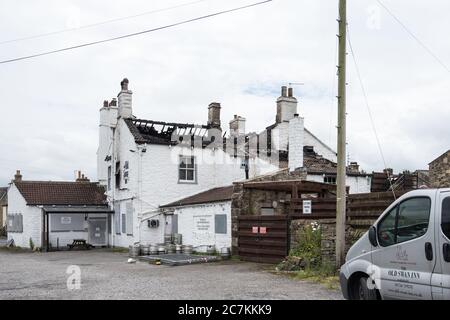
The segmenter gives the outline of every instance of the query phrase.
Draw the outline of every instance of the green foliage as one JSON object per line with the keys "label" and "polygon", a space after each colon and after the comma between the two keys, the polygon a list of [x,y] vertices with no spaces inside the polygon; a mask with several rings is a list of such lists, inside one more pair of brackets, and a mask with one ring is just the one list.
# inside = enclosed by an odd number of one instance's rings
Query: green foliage
{"label": "green foliage", "polygon": [[304,270],[299,271],[295,274],[294,278],[298,280],[306,280],[320,283],[325,285],[329,289],[338,289],[340,286],[335,266],[330,264],[322,264],[321,266],[314,269],[309,268]]}
{"label": "green foliage", "polygon": [[322,235],[320,225],[316,222],[304,226],[298,230],[295,236],[296,242],[295,247],[294,245],[290,252],[290,255],[301,259],[301,265],[305,268],[315,268],[320,267],[321,263],[321,245]]}
{"label": "green foliage", "polygon": [[35,245],[31,237],[30,236],[29,242],[29,246],[31,250],[33,250],[35,246]]}

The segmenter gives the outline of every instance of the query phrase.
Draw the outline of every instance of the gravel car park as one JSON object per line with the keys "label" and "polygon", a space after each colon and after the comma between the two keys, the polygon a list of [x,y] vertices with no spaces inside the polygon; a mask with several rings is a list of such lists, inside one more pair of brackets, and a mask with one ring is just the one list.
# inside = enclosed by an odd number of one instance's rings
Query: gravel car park
{"label": "gravel car park", "polygon": [[[319,284],[295,280],[269,273],[266,265],[235,261],[227,261],[174,267],[162,265],[154,265],[139,261],[133,264],[127,263],[128,255],[107,250],[72,251],[45,253],[15,253],[0,249],[0,299],[164,299],[296,299],[342,299],[341,291],[327,289]],[[73,274],[69,272],[75,268],[69,266],[78,266],[81,272],[80,276],[81,284],[79,290],[67,284]]]}

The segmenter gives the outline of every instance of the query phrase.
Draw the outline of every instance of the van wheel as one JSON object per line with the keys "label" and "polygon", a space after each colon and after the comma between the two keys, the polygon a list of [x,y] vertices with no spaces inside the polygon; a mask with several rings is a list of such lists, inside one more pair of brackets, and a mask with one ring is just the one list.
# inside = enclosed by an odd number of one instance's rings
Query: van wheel
{"label": "van wheel", "polygon": [[363,276],[356,280],[353,287],[353,300],[378,300],[377,292],[376,289],[369,289],[367,285],[368,278],[367,276]]}

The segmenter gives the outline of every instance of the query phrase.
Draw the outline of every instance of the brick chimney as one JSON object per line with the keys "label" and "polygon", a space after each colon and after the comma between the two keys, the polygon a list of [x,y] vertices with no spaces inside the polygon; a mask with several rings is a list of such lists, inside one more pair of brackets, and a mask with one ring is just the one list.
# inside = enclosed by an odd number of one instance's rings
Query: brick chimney
{"label": "brick chimney", "polygon": [[350,162],[349,166],[348,167],[348,171],[351,173],[357,173],[361,172],[359,170],[359,164],[356,162]]}
{"label": "brick chimney", "polygon": [[293,95],[293,88],[287,88],[286,86],[282,86],[281,91],[281,96],[277,100],[277,106],[276,123],[288,122],[293,119],[295,114],[297,114],[297,107],[298,103],[296,98]]}
{"label": "brick chimney", "polygon": [[124,118],[131,118],[132,114],[132,91],[128,89],[129,80],[126,78],[124,78],[121,83],[121,90],[118,95],[118,116]]}
{"label": "brick chimney", "polygon": [[16,170],[16,175],[15,173],[13,182],[21,182],[22,180],[22,176],[20,170]]}
{"label": "brick chimney", "polygon": [[209,104],[208,111],[208,122],[207,124],[212,128],[214,128],[221,129],[221,125],[220,114],[221,107],[220,103],[214,102],[213,102]]}
{"label": "brick chimney", "polygon": [[240,116],[236,115],[234,115],[234,118],[229,122],[230,132],[230,136],[232,137],[236,137],[240,136],[245,135],[245,127],[246,119]]}
{"label": "brick chimney", "polygon": [[79,183],[89,183],[90,181],[85,175],[80,172],[82,171],[77,171],[77,175],[76,182]]}

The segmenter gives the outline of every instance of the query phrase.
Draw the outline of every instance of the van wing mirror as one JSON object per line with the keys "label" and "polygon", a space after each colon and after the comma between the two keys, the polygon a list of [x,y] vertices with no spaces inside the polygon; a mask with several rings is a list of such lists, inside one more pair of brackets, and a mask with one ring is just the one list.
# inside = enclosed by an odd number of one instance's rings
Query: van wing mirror
{"label": "van wing mirror", "polygon": [[377,235],[377,231],[375,226],[371,226],[369,229],[368,234],[369,240],[372,245],[372,246],[376,247],[378,246]]}

